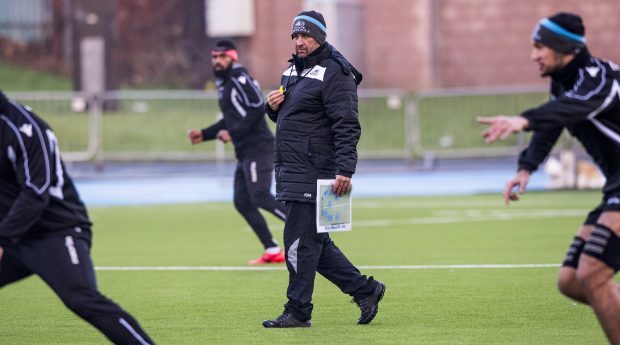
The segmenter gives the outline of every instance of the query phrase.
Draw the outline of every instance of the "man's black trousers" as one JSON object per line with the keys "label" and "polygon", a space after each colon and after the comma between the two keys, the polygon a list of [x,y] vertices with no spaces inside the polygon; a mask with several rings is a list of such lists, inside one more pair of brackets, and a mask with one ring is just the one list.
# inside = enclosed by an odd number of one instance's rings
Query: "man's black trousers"
{"label": "man's black trousers", "polygon": [[101,294],[97,289],[94,269],[90,254],[90,244],[83,234],[74,235],[50,235],[22,240],[17,246],[4,248],[4,254],[0,260],[0,287],[4,286],[34,274],[38,275],[60,298],[69,309],[98,329],[115,344],[154,344],[149,337],[134,318],[112,301]]}
{"label": "man's black trousers", "polygon": [[287,218],[285,222],[284,235],[287,268],[289,272],[289,283],[287,291],[288,301],[284,307],[298,319],[304,321],[310,319],[313,306],[311,302],[316,271],[340,288],[342,292],[357,298],[362,298],[370,295],[378,283],[371,278],[365,276],[351,263],[330,238],[328,233],[317,233],[316,226],[315,204],[286,201]]}
{"label": "man's black trousers", "polygon": [[266,220],[259,211],[259,207],[273,214],[277,217],[283,220],[285,219],[285,211],[284,204],[276,200],[271,193],[271,187],[273,175],[273,153],[241,160],[238,162],[234,179],[234,204],[239,213],[245,218],[247,222],[256,234],[265,248],[268,248],[277,246],[269,229]]}

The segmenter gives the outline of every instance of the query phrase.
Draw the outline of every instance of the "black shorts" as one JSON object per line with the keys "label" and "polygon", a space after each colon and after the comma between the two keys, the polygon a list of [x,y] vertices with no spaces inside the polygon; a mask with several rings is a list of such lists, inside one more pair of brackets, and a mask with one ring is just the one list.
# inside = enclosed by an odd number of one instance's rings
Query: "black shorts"
{"label": "black shorts", "polygon": [[619,192],[611,193],[603,197],[602,203],[588,214],[584,223],[584,225],[593,225],[597,224],[600,216],[603,212],[611,211],[615,211],[620,212],[620,190]]}

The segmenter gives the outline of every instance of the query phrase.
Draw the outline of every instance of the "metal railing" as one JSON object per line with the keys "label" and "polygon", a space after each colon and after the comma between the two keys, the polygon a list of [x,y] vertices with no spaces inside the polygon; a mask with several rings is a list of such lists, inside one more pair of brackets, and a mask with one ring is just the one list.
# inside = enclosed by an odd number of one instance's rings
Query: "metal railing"
{"label": "metal railing", "polygon": [[491,145],[485,145],[479,134],[483,128],[476,123],[476,117],[501,114],[514,115],[544,102],[548,97],[546,89],[539,87],[500,87],[496,88],[461,88],[430,90],[417,93],[414,98],[414,109],[412,125],[414,134],[411,138],[411,145],[415,156],[427,159],[442,158],[468,158],[514,156],[527,144],[527,134],[521,133],[509,140]]}
{"label": "metal railing", "polygon": [[[82,93],[66,92],[9,92],[8,96],[29,106],[52,126],[59,140],[64,159],[68,161],[195,161],[208,160],[221,161],[234,159],[233,146],[214,141],[190,146],[186,130],[203,128],[217,121],[219,110],[216,91],[174,90],[110,91],[96,96]],[[498,114],[514,114],[541,103],[547,97],[544,88],[532,88],[454,89],[425,91],[412,95],[401,90],[380,90],[360,89],[359,94],[359,110],[362,135],[358,148],[360,158],[365,159],[466,158],[515,155],[528,141],[524,135],[492,146],[485,145],[479,135],[482,127],[475,123],[475,116]]]}

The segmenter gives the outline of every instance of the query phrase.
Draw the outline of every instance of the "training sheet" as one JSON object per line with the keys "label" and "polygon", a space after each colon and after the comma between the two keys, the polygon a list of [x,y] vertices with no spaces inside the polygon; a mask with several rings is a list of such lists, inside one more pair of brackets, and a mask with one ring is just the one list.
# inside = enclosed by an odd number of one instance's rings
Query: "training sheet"
{"label": "training sheet", "polygon": [[352,223],[351,192],[337,197],[332,191],[332,186],[336,180],[332,179],[317,179],[316,206],[316,218],[317,232],[321,233],[341,231],[350,231]]}

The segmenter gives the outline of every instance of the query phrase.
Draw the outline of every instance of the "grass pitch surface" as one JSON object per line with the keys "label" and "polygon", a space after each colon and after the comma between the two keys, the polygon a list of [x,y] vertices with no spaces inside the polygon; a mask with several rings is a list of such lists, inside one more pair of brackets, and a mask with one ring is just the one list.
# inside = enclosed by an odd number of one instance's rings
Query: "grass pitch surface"
{"label": "grass pitch surface", "polygon": [[[505,208],[499,195],[423,197],[387,199],[355,199],[353,209],[354,231],[332,235],[333,240],[363,272],[386,283],[387,291],[376,319],[368,326],[355,325],[359,312],[349,298],[322,277],[317,277],[314,295],[313,327],[306,329],[263,329],[261,320],[275,317],[282,311],[287,281],[286,270],[243,270],[246,261],[260,255],[261,249],[258,241],[230,203],[217,203],[161,206],[94,208],[90,212],[95,224],[93,255],[102,292],[120,304],[137,318],[158,344],[586,344],[605,344],[605,339],[590,308],[576,304],[560,295],[554,286],[558,268],[545,265],[560,263],[572,238],[588,211],[599,202],[600,194],[591,192],[527,193],[522,201]],[[39,278],[32,277],[0,289],[0,344],[106,344],[106,340],[93,328],[69,312]],[[283,224],[269,215],[268,219],[276,238],[281,239]],[[169,270],[120,270],[115,269],[145,267],[163,267]],[[182,265],[185,270],[169,268]]]}

